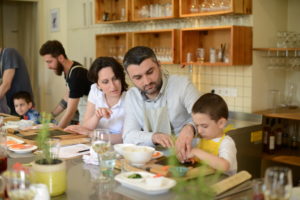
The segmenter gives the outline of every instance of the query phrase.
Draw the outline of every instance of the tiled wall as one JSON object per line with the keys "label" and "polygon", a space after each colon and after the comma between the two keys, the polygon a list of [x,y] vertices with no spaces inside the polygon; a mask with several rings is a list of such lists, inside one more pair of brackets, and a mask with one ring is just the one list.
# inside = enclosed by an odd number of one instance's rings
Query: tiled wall
{"label": "tiled wall", "polygon": [[251,100],[252,92],[251,94],[252,80],[252,71],[251,66],[214,66],[187,66],[184,68],[182,68],[178,65],[166,65],[165,68],[170,74],[178,74],[190,76],[191,79],[200,91],[204,93],[209,92],[214,89],[221,88],[235,88],[237,93],[236,97],[226,95],[222,95],[228,105],[230,110],[234,111],[247,112],[251,112]]}

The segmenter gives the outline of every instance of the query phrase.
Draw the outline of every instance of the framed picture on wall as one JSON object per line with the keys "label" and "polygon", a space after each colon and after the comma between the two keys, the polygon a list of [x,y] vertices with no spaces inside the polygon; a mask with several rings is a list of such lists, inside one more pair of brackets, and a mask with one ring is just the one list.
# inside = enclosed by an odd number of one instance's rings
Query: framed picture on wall
{"label": "framed picture on wall", "polygon": [[59,17],[59,10],[58,8],[54,8],[50,10],[50,28],[51,32],[58,32],[59,30],[59,22],[60,24]]}

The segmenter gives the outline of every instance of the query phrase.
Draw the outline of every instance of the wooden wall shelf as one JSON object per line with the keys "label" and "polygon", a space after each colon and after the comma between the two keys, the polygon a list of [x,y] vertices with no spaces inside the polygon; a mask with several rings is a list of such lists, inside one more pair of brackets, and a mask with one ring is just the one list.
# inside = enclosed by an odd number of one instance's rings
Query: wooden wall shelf
{"label": "wooden wall shelf", "polygon": [[210,2],[209,1],[201,0],[179,0],[179,3],[180,17],[184,17],[203,16],[213,15],[230,14],[234,14],[232,13],[241,14],[251,14],[252,12],[252,0],[232,0],[227,4],[229,5],[217,5],[215,9],[205,8],[206,7],[211,7],[205,4]]}
{"label": "wooden wall shelf", "polygon": [[285,108],[278,108],[275,113],[272,109],[260,111],[255,112],[255,113],[260,114],[266,117],[278,118],[294,120],[300,120],[300,108],[293,109]]}
{"label": "wooden wall shelf", "polygon": [[95,23],[116,23],[125,22],[129,21],[130,11],[129,6],[130,8],[130,0],[95,0]]}
{"label": "wooden wall shelf", "polygon": [[131,48],[132,40],[131,42],[132,37],[132,33],[114,33],[110,34],[102,34],[96,35],[96,57],[104,56],[108,56],[116,58],[121,64],[125,53]]}
{"label": "wooden wall shelf", "polygon": [[156,55],[162,64],[175,64],[179,63],[179,31],[174,29],[167,29],[163,30],[147,31],[138,32],[134,32],[132,42],[133,40],[132,46],[147,46],[151,48],[155,51]]}
{"label": "wooden wall shelf", "polygon": [[[246,65],[252,65],[252,27],[236,26],[218,26],[216,27],[210,27],[192,28],[182,29],[180,32],[180,46],[181,50],[180,55],[180,62],[186,64],[191,64],[213,66]],[[209,62],[209,54],[210,48],[220,49],[221,44],[226,44],[225,57],[228,57],[228,62],[217,62],[213,63]],[[196,62],[196,48],[205,48],[205,56],[204,63]],[[188,63],[186,58],[188,53],[192,53],[192,62]],[[192,38],[193,42],[190,42]]]}
{"label": "wooden wall shelf", "polygon": [[132,17],[132,21],[136,21],[155,20],[164,19],[177,18],[179,14],[178,13],[178,0],[132,0],[131,8],[132,12],[131,13]]}
{"label": "wooden wall shelf", "polygon": [[254,51],[300,51],[300,48],[253,48]]}

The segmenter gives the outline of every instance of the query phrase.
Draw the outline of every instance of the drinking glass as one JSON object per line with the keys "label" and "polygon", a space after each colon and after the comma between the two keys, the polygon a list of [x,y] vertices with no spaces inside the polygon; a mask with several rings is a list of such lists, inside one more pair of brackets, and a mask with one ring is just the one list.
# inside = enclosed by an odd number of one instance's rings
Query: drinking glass
{"label": "drinking glass", "polygon": [[256,200],[264,200],[263,190],[263,186],[264,180],[262,178],[258,178],[253,180],[252,179],[252,184],[253,198],[251,199]]}
{"label": "drinking glass", "polygon": [[7,153],[6,136],[6,129],[2,127],[0,129],[0,174],[6,170],[7,168]]}
{"label": "drinking glass", "polygon": [[50,155],[53,160],[56,159],[60,158],[59,157],[60,143],[61,142],[60,139],[56,138],[52,138],[48,140],[48,144],[50,148]]}
{"label": "drinking glass", "polygon": [[287,200],[290,198],[292,189],[292,173],[290,169],[286,167],[271,167],[266,170],[265,174],[264,185],[264,196],[266,200],[277,199],[283,200]]}
{"label": "drinking glass", "polygon": [[97,153],[99,165],[100,172],[99,179],[101,182],[109,179],[103,175],[103,170],[102,172],[103,166],[102,158],[103,154],[110,150],[111,146],[110,138],[110,134],[108,129],[95,129],[93,133],[92,140],[92,146],[93,150]]}
{"label": "drinking glass", "polygon": [[4,175],[6,182],[6,187],[9,198],[9,199],[14,200],[33,200],[35,196],[35,192],[30,187],[30,181],[29,174],[27,171],[21,170],[9,170],[4,173]]}

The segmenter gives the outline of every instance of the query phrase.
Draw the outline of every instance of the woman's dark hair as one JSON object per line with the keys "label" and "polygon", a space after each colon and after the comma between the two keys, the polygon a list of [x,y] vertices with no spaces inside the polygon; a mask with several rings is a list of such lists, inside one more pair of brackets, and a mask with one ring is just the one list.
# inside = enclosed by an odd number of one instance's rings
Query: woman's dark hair
{"label": "woman's dark hair", "polygon": [[57,56],[62,55],[66,58],[67,58],[64,47],[63,46],[59,41],[55,40],[50,40],[48,41],[42,45],[39,51],[40,55],[43,56],[49,54],[53,57],[59,57]]}
{"label": "woman's dark hair", "polygon": [[219,119],[223,118],[228,119],[228,108],[226,103],[222,97],[216,94],[211,93],[207,93],[203,95],[195,102],[194,106],[193,104],[192,112],[193,114],[200,113],[206,114],[210,116],[211,119],[217,122]]}
{"label": "woman's dark hair", "polygon": [[132,64],[139,65],[145,60],[149,58],[151,58],[153,62],[157,63],[158,64],[157,58],[154,52],[151,48],[143,46],[137,46],[132,48],[125,54],[123,62],[123,65],[126,71],[127,71],[128,66]]}
{"label": "woman's dark hair", "polygon": [[121,81],[122,88],[122,92],[125,91],[127,91],[128,85],[126,82],[125,77],[125,73],[123,68],[120,63],[113,58],[111,57],[97,57],[99,58],[95,59],[90,68],[88,72],[88,78],[91,82],[96,83],[98,82],[98,72],[102,69],[107,67],[111,67],[117,79]]}

